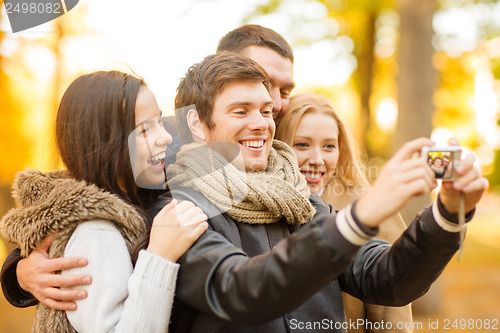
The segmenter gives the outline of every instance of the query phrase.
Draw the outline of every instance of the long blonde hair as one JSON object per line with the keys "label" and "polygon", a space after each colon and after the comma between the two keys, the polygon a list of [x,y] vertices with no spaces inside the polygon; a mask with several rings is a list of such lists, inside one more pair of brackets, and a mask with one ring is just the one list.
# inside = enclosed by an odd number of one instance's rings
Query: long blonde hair
{"label": "long blonde hair", "polygon": [[283,117],[277,125],[275,138],[284,142],[292,146],[298,125],[303,116],[308,113],[315,113],[324,114],[332,117],[336,122],[338,126],[339,132],[338,142],[339,146],[339,156],[334,177],[332,180],[336,177],[345,186],[353,186],[358,185],[368,186],[369,184],[365,174],[365,167],[361,162],[357,147],[355,147],[350,130],[344,124],[331,103],[326,97],[316,94],[300,94],[292,97],[287,111]]}

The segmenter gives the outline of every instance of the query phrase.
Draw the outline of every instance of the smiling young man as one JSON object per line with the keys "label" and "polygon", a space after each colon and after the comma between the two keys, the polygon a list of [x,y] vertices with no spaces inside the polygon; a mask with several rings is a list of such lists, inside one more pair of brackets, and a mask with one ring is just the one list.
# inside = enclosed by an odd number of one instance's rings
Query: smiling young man
{"label": "smiling young man", "polygon": [[[85,275],[63,276],[56,274],[57,270],[76,268],[87,264],[86,258],[65,258],[49,259],[47,247],[37,247],[29,257],[18,265],[21,258],[17,249],[13,250],[5,262],[2,271],[2,287],[7,299],[11,304],[21,307],[34,305],[38,302],[25,291],[31,291],[43,303],[55,309],[64,310],[74,309],[76,305],[72,300],[78,300],[86,297],[86,292],[82,289],[66,287],[75,287],[91,283],[91,277]],[[287,110],[291,92],[295,85],[293,78],[293,63],[294,59],[292,48],[282,36],[273,30],[257,25],[244,25],[226,34],[219,42],[217,52],[223,52],[228,51],[244,55],[252,59],[265,69],[270,78],[270,91],[273,102],[272,113],[276,123]],[[168,131],[173,134],[173,141],[169,148],[169,154],[165,160],[166,165],[171,164],[183,143],[176,134],[177,130],[174,126],[169,126]],[[23,283],[24,291],[18,286],[18,274]],[[258,151],[258,146],[253,148]]]}
{"label": "smiling young man", "polygon": [[[242,156],[245,162],[246,171],[254,170],[263,171],[267,165],[267,158],[271,150],[275,129],[272,113],[273,102],[266,87],[260,82],[241,83],[237,82],[228,85],[220,94],[215,101],[212,114],[213,128],[203,127],[201,122],[196,119],[197,112],[193,110],[186,116],[189,122],[196,122],[196,126],[191,129],[197,142],[205,142],[209,145],[213,142],[220,142],[233,143],[240,146]],[[240,99],[240,95],[245,97]]]}
{"label": "smiling young man", "polygon": [[227,33],[220,41],[217,49],[217,53],[227,51],[243,55],[255,61],[265,70],[269,77],[271,86],[270,93],[274,103],[273,108],[273,116],[277,124],[287,110],[290,102],[290,95],[295,86],[293,78],[293,64],[294,60],[293,51],[288,42],[278,33],[268,28],[263,27],[259,25],[244,25]]}
{"label": "smiling young man", "polygon": [[[378,181],[363,197],[337,214],[317,196],[311,195],[290,147],[278,141],[272,141],[275,129],[271,113],[270,84],[267,74],[257,63],[246,57],[229,53],[211,55],[190,68],[178,87],[175,108],[182,108],[176,115],[182,137],[188,140],[167,172],[172,197],[194,201],[209,217],[209,229],[179,261],[181,265],[171,326],[172,332],[288,332],[297,330],[345,332],[351,325],[345,321],[341,291],[348,292],[364,301],[395,306],[406,304],[423,294],[437,277],[458,248],[460,226],[456,222],[458,190],[465,191],[467,219],[472,218],[474,207],[488,184],[469,157],[461,162],[460,181],[443,187],[438,201],[423,211],[395,245],[371,238],[383,220],[397,211],[412,197],[429,191],[436,186],[433,174],[424,161],[414,156],[423,146],[432,145],[430,140],[423,138],[409,142],[388,162]],[[244,162],[244,168],[239,168],[224,158],[230,155],[223,147],[236,148]],[[171,195],[162,195],[150,214],[162,208]]]}

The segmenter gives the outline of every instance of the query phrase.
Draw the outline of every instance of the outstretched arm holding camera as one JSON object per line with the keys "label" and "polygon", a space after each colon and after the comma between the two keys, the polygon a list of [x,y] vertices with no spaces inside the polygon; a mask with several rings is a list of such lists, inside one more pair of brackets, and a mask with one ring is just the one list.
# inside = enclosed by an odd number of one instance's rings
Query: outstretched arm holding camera
{"label": "outstretched arm holding camera", "polygon": [[[425,209],[392,247],[388,243],[377,240],[370,240],[375,228],[387,217],[397,211],[412,197],[429,192],[437,185],[433,173],[419,155],[422,147],[433,145],[432,140],[421,138],[405,144],[387,164],[378,181],[356,204],[341,211],[336,216],[319,211],[312,221],[290,237],[285,238],[272,249],[257,256],[247,254],[231,237],[235,235],[225,229],[230,221],[227,217],[213,217],[209,222],[212,230],[204,235],[180,260],[181,272],[177,290],[177,298],[196,309],[224,320],[252,324],[265,322],[299,309],[288,318],[298,318],[308,312],[306,302],[313,295],[329,294],[323,289],[337,278],[342,289],[364,300],[385,305],[401,306],[422,295],[439,275],[458,248],[459,237],[454,206],[456,189],[442,191],[443,201]],[[456,180],[471,188],[467,211],[472,211],[475,204],[487,187],[487,182],[473,165],[471,158],[465,158],[459,171],[460,177]],[[238,223],[240,230],[250,227]],[[358,230],[353,236],[352,229]]]}
{"label": "outstretched arm holding camera", "polygon": [[[345,275],[361,267],[360,262],[366,262],[373,256],[383,255],[384,263],[401,261],[401,251],[418,252],[419,248],[407,248],[409,242],[426,230],[437,230],[436,219],[444,219],[436,216],[441,210],[428,208],[390,251],[388,244],[375,240],[358,245],[339,231],[347,223],[347,218],[316,216],[308,227],[302,228],[295,237],[286,238],[271,251],[251,259],[240,249],[216,233],[208,232],[180,259],[182,273],[177,292],[179,298],[190,305],[223,319],[250,322],[261,322],[283,314],[297,306],[338,276],[343,273],[341,280],[346,289],[357,289],[357,297],[373,298],[378,286],[363,287],[371,273],[389,277],[388,271],[377,269],[377,265],[368,267],[359,279],[346,279]],[[373,229],[388,216],[399,210],[411,197],[428,192],[437,186],[433,173],[418,155],[423,146],[433,145],[430,139],[421,138],[405,144],[386,165],[379,179],[373,186],[356,204],[352,217],[357,215],[356,222]],[[467,156],[457,168],[458,178],[452,183],[444,183],[440,195],[440,207],[446,210],[449,222],[458,211],[458,202],[461,190],[466,194],[466,212],[471,212],[488,185],[478,169],[473,166],[473,157]],[[458,238],[448,232],[439,231],[439,235],[426,236],[439,241],[433,241],[431,250],[439,247],[439,242],[445,244],[441,258],[432,258],[434,265],[426,268],[417,265],[414,269],[425,271],[427,280],[420,283],[419,287],[403,290],[408,295],[398,296],[395,302],[402,302],[413,295],[420,295],[439,274],[446,263],[453,255],[457,248]],[[310,279],[311,269],[319,271],[315,278],[318,285],[303,287],[304,279]],[[212,218],[210,229],[220,231],[216,221]],[[384,299],[375,299],[383,303],[389,303],[388,296]],[[289,267],[285,270],[272,269],[268,267]],[[387,282],[376,280],[379,287]],[[316,253],[325,253],[324,257],[318,258]],[[359,248],[355,261],[349,264]],[[277,285],[273,285],[272,281],[282,281]],[[307,272],[307,276],[302,276],[300,272]],[[363,242],[371,236],[366,234]],[[306,263],[308,269],[301,269]],[[260,295],[256,300],[255,291]],[[351,212],[346,210],[347,215],[351,216]],[[253,281],[252,276],[259,277]],[[273,262],[277,265],[267,265]],[[401,290],[406,288],[393,288]]]}
{"label": "outstretched arm holding camera", "polygon": [[[385,214],[396,212],[401,209],[411,197],[430,192],[437,184],[434,174],[422,158],[417,155],[423,147],[434,145],[432,140],[425,138],[421,138],[409,142],[403,146],[385,166],[379,178],[365,195],[360,198],[356,208],[356,212],[360,220],[369,227],[377,226],[379,221],[390,216]],[[461,191],[464,195],[465,207],[465,213],[471,212],[488,186],[488,181],[482,177],[481,170],[473,165],[475,158],[469,154],[459,165],[455,167],[458,176],[453,182],[443,182],[439,195],[441,202],[448,212],[457,215]],[[454,139],[449,142],[457,146],[459,142]]]}

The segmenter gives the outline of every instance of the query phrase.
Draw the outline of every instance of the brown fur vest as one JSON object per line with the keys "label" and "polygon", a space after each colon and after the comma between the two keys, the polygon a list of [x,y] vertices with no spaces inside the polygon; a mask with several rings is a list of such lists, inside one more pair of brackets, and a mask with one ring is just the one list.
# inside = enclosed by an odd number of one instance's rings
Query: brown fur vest
{"label": "brown fur vest", "polygon": [[[20,248],[22,256],[28,256],[44,237],[58,230],[49,253],[52,258],[64,256],[64,250],[73,232],[79,224],[86,221],[105,220],[113,223],[121,233],[130,252],[138,237],[145,233],[145,223],[135,209],[114,195],[100,189],[96,186],[69,178],[64,171],[54,171],[47,173],[43,173],[36,170],[27,169],[17,175],[13,188],[13,195],[17,202],[18,207],[9,211],[0,222],[0,230],[3,237]],[[65,311],[58,311],[51,309],[40,303],[36,309],[32,332],[76,332],[67,319]]]}

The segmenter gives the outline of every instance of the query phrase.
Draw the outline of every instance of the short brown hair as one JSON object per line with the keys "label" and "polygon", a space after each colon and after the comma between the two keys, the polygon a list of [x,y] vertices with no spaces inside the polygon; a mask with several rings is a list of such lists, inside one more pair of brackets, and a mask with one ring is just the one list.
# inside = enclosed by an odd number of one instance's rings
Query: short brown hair
{"label": "short brown hair", "polygon": [[80,76],[70,84],[63,96],[58,111],[56,121],[56,142],[59,153],[71,176],[78,180],[83,180],[96,185],[119,196],[123,199],[132,204],[143,206],[143,202],[138,193],[139,189],[135,183],[129,155],[127,135],[132,132],[135,126],[135,108],[137,96],[140,88],[146,85],[143,79],[118,71],[99,71]]}
{"label": "short brown hair", "polygon": [[191,133],[187,125],[186,115],[189,110],[186,106],[195,105],[201,121],[210,129],[214,127],[212,120],[212,116],[215,100],[222,92],[228,84],[239,81],[246,82],[261,82],[269,92],[271,87],[269,77],[263,68],[254,61],[246,57],[233,53],[227,52],[223,52],[218,54],[208,56],[202,61],[190,67],[184,78],[181,81],[177,89],[177,94],[175,99],[176,117],[176,122],[182,140],[186,143],[193,142]]}
{"label": "short brown hair", "polygon": [[282,56],[289,59],[290,59],[293,64],[294,58],[292,48],[282,36],[276,32],[268,28],[263,27],[259,25],[244,25],[226,34],[219,42],[217,53],[224,51],[228,51],[236,53],[241,53],[246,47],[253,46],[260,46],[268,48],[276,52]]}

